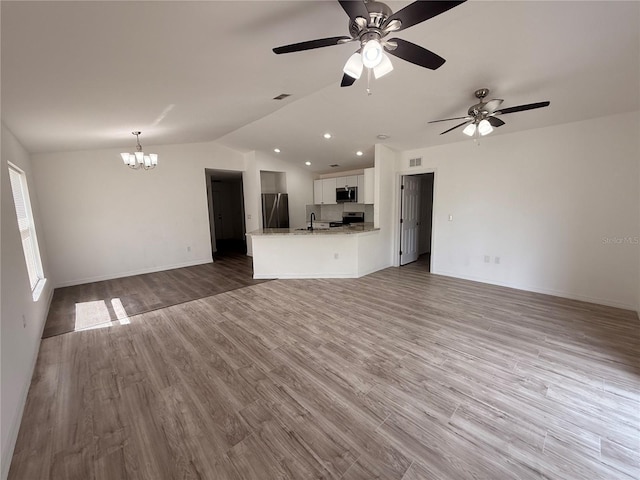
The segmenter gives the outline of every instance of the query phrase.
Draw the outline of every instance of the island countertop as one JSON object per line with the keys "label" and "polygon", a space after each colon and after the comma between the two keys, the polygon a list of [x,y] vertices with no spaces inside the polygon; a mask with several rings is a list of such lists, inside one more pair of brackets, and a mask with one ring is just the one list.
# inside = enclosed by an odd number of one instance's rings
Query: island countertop
{"label": "island countertop", "polygon": [[321,235],[319,236],[334,235],[350,235],[378,231],[380,228],[374,228],[372,221],[363,223],[351,224],[347,226],[318,229],[309,230],[305,228],[274,228],[260,229],[247,233],[248,236],[295,235],[306,236]]}

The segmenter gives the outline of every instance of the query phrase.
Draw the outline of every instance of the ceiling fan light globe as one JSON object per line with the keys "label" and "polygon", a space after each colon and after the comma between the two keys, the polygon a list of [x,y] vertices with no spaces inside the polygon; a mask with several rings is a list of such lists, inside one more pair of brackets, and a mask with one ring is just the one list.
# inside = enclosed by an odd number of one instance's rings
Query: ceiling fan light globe
{"label": "ceiling fan light globe", "polygon": [[379,41],[375,39],[371,39],[364,44],[362,51],[362,61],[365,67],[369,68],[373,68],[380,64],[383,58],[383,50],[381,45]]}
{"label": "ceiling fan light globe", "polygon": [[354,53],[348,60],[343,68],[343,72],[347,75],[355,79],[359,79],[363,70],[363,65],[362,58],[360,53]]}
{"label": "ceiling fan light globe", "polygon": [[473,136],[476,130],[476,126],[475,123],[471,123],[464,128],[463,132],[464,134],[469,136]]}
{"label": "ceiling fan light globe", "polygon": [[151,161],[151,165],[156,166],[158,163],[158,155],[156,154],[150,154],[149,156]]}
{"label": "ceiling fan light globe", "polygon": [[126,152],[124,153],[120,153],[122,159],[125,165],[128,165],[129,163],[129,158],[130,154]]}
{"label": "ceiling fan light globe", "polygon": [[493,131],[493,127],[491,125],[488,120],[484,119],[479,123],[478,127],[478,131],[480,135],[484,136],[492,132]]}
{"label": "ceiling fan light globe", "polygon": [[394,68],[390,59],[387,54],[383,53],[381,62],[377,66],[373,68],[375,78],[378,79],[391,72]]}

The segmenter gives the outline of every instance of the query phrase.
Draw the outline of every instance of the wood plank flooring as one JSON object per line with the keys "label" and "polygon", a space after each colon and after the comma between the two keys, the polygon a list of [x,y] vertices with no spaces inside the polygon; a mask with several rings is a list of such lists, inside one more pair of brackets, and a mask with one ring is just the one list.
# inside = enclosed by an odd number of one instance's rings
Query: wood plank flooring
{"label": "wood plank flooring", "polygon": [[56,289],[54,294],[43,334],[43,338],[99,326],[122,320],[135,315],[247,286],[261,283],[266,280],[253,280],[252,259],[243,254],[227,252],[223,255],[216,255],[215,261],[211,263],[116,279]]}
{"label": "wood plank flooring", "polygon": [[43,340],[10,471],[9,479],[192,479],[239,480],[302,479],[387,480],[534,479],[640,479],[640,323],[634,312],[432,275],[415,266],[389,269],[358,279],[278,280],[242,288],[132,317],[129,324],[62,335]]}

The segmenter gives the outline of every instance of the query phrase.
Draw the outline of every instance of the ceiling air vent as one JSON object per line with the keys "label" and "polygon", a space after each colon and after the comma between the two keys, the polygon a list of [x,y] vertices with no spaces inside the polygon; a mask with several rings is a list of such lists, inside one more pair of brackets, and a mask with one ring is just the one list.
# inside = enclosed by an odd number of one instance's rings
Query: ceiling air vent
{"label": "ceiling air vent", "polygon": [[409,160],[409,166],[412,167],[417,167],[421,166],[422,162],[422,158],[420,157],[416,158],[413,158]]}
{"label": "ceiling air vent", "polygon": [[339,164],[331,164],[330,167],[333,168],[339,167]]}
{"label": "ceiling air vent", "polygon": [[282,100],[292,95],[290,94],[283,93],[273,98],[275,100]]}

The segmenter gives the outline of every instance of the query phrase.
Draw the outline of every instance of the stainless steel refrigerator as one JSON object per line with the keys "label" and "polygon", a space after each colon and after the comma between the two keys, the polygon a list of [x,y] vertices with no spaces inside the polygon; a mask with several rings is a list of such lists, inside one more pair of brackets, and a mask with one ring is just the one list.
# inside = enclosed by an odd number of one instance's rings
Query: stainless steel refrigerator
{"label": "stainless steel refrigerator", "polygon": [[279,193],[275,194],[262,194],[262,206],[263,228],[289,228],[288,194]]}

